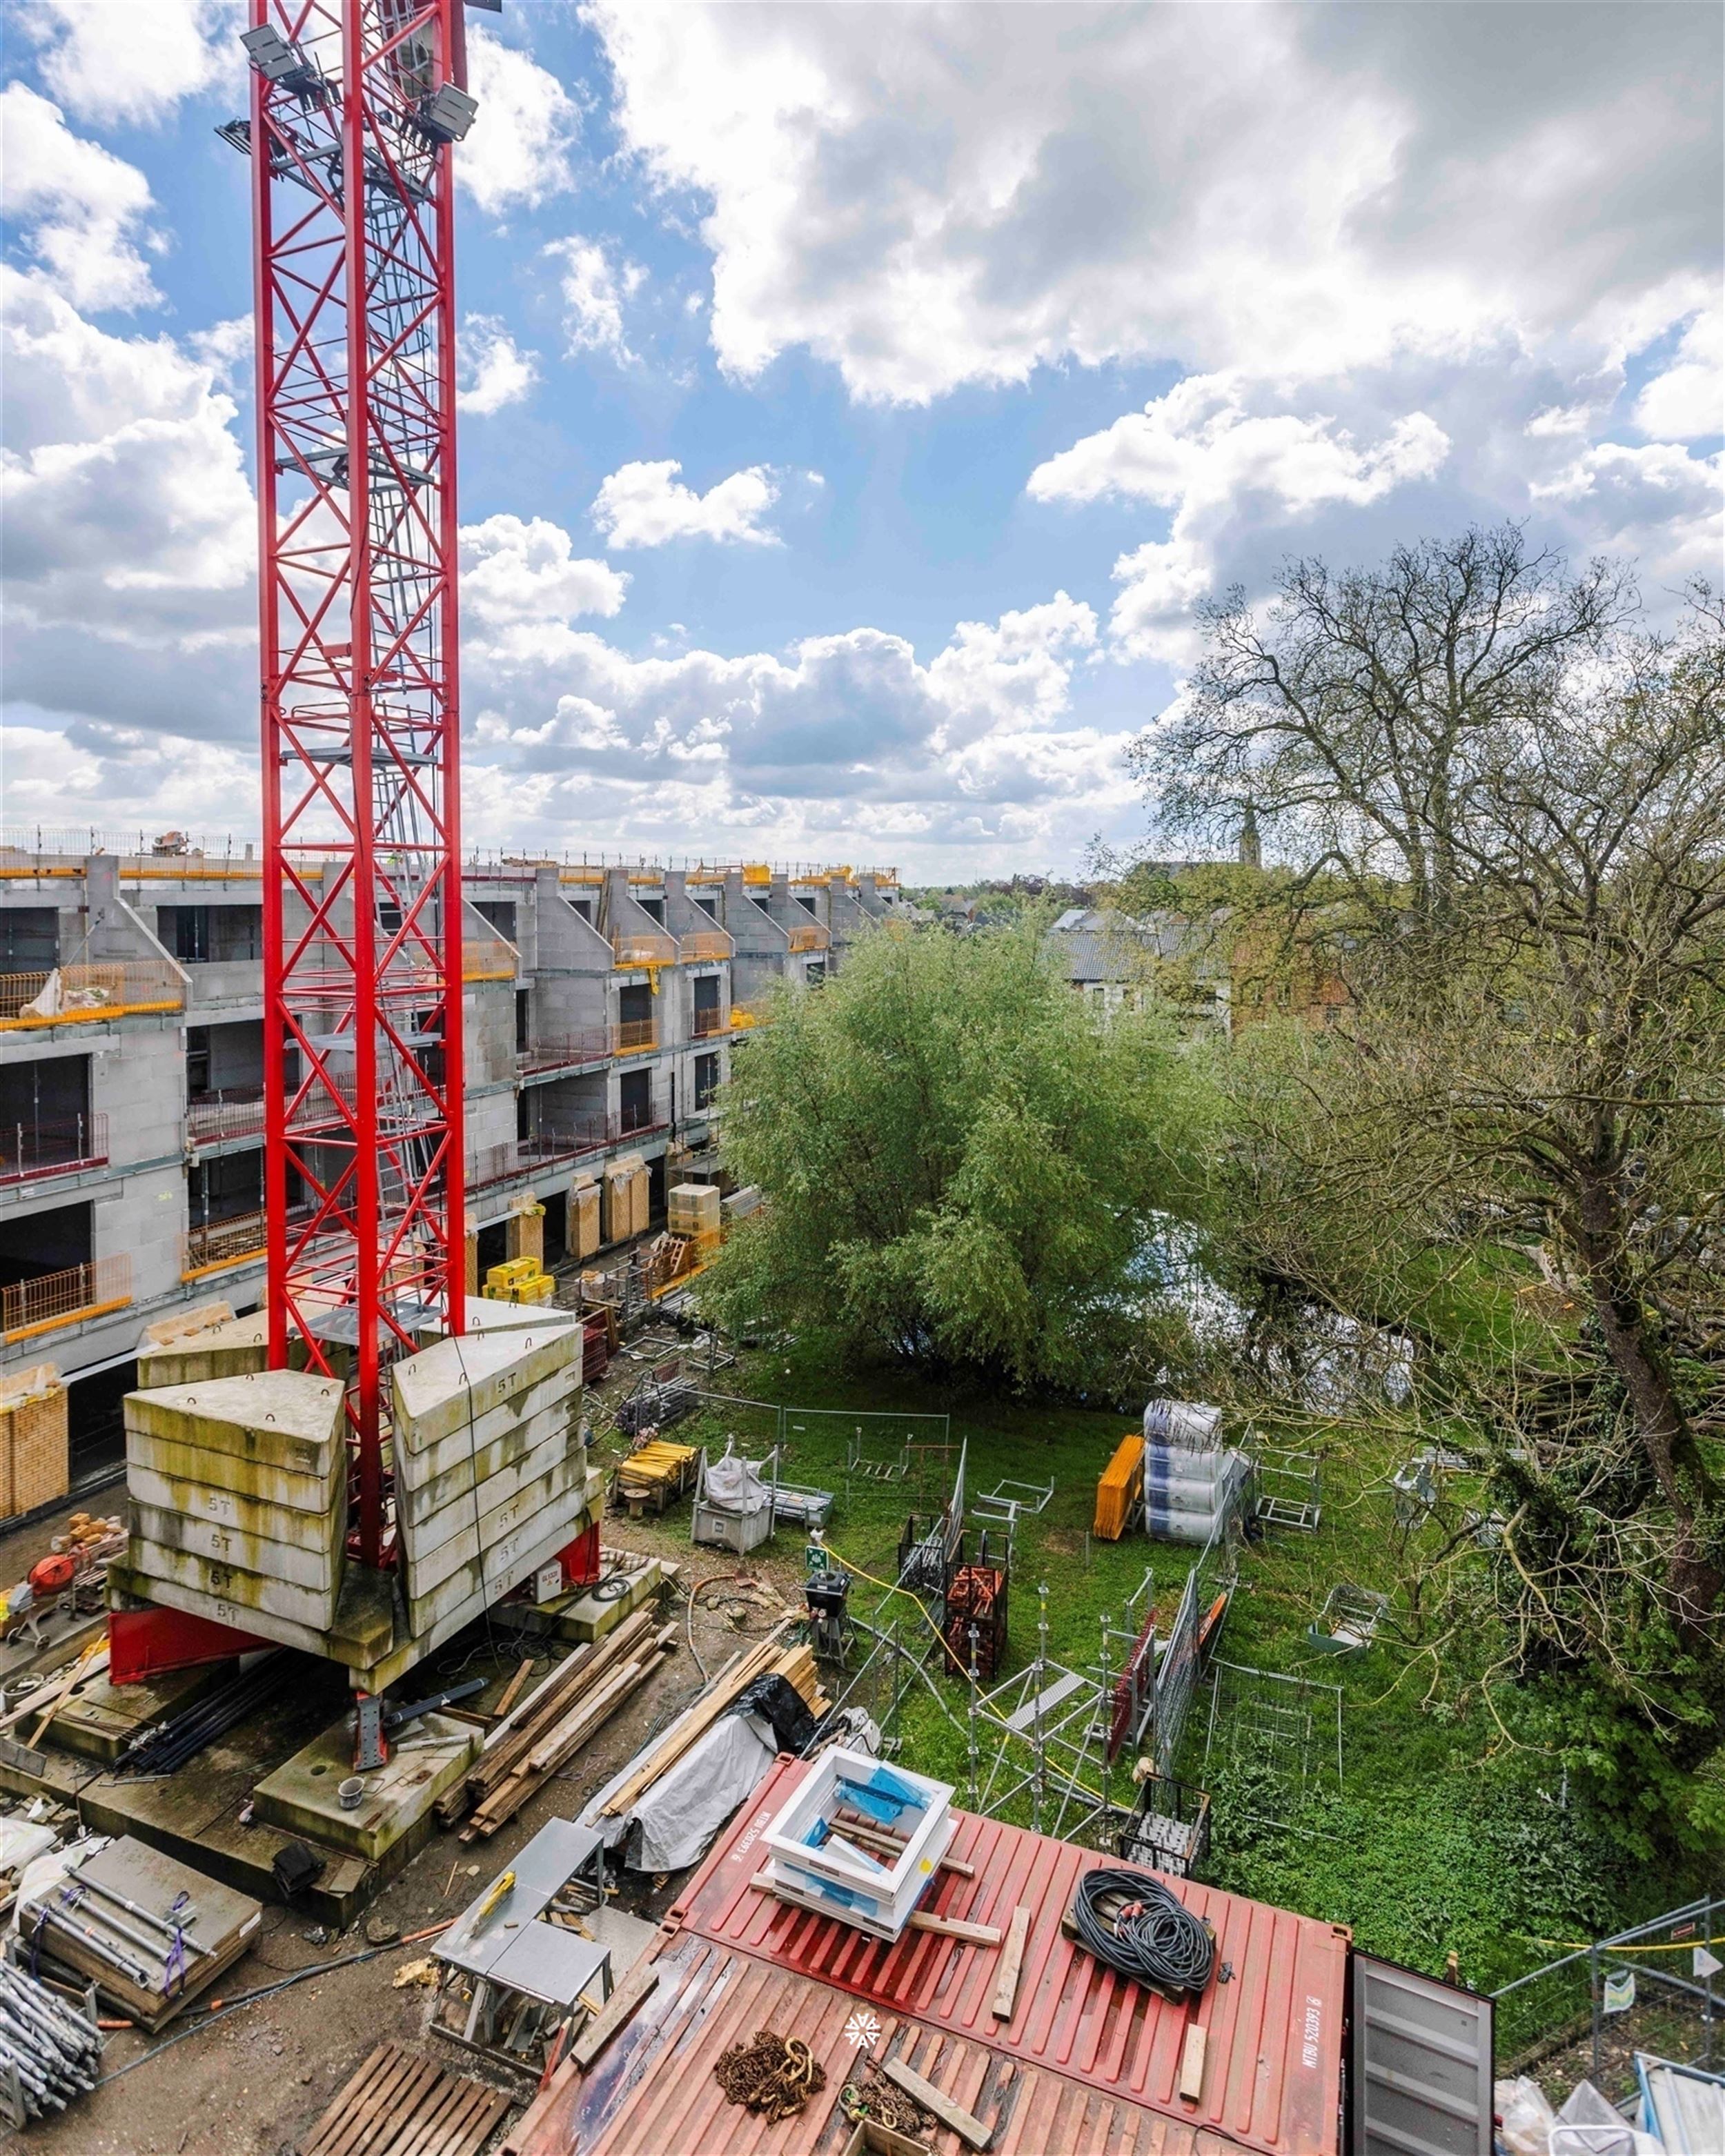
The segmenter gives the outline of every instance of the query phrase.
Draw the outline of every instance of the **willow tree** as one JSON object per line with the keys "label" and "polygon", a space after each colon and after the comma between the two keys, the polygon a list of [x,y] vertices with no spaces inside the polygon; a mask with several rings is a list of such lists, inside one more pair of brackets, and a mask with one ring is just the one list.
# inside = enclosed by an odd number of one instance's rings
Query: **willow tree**
{"label": "willow tree", "polygon": [[722,1106],[725,1154],[737,1178],[760,1186],[767,1204],[742,1223],[702,1282],[702,1303],[726,1322],[817,1331],[850,1355],[890,1357],[1020,1388],[1127,1385],[1145,1355],[1145,1317],[1156,1283],[1144,1256],[1158,1212],[1184,1178],[1196,1080],[1160,1021],[1127,1012],[1101,1021],[1045,954],[1037,923],[962,938],[892,925],[855,946],[839,973],[818,988],[782,994],[769,1024],[739,1045]]}

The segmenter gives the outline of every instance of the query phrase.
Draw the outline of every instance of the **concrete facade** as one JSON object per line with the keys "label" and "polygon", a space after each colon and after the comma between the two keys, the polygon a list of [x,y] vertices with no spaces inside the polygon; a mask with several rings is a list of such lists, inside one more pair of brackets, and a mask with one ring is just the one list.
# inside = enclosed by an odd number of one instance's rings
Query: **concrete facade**
{"label": "concrete facade", "polygon": [[[222,1298],[242,1315],[263,1297],[261,871],[256,854],[0,850],[0,1368],[52,1360],[71,1386],[74,1481],[120,1451],[118,1409],[146,1327],[183,1308]],[[529,1199],[546,1205],[546,1262],[565,1255],[563,1218],[572,1183],[619,1155],[639,1154],[652,1172],[652,1219],[662,1217],[666,1184],[720,1175],[724,1155],[711,1098],[729,1075],[732,1052],[776,987],[818,982],[899,898],[891,873],[509,860],[475,861],[465,876],[467,1214],[485,1265],[504,1257],[505,1223]],[[66,1009],[44,985],[57,973]]]}

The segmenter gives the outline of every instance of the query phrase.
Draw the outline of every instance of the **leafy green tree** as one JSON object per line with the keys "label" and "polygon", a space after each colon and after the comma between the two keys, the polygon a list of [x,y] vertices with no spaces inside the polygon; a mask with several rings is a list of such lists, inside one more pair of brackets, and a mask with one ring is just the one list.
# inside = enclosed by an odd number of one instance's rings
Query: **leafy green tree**
{"label": "leafy green tree", "polygon": [[1149,1353],[1146,1326],[1157,1283],[1143,1257],[1158,1211],[1183,1183],[1203,1092],[1196,1066],[1158,1017],[1123,1014],[1102,1024],[1045,955],[1040,922],[966,938],[889,926],[853,950],[843,971],[817,990],[781,995],[772,1022],[740,1049],[723,1103],[726,1155],[739,1180],[760,1185],[768,1204],[740,1225],[702,1282],[702,1301],[722,1322],[816,1329],[853,1356],[890,1356],[1011,1386],[1117,1387],[1133,1382]]}

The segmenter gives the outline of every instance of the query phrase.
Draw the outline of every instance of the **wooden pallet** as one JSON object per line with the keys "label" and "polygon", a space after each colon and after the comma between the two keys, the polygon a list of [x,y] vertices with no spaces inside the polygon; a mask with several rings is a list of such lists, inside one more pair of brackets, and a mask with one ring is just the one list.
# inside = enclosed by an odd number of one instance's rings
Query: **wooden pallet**
{"label": "wooden pallet", "polygon": [[341,2089],[320,2118],[305,2148],[305,2156],[476,2156],[511,2104],[507,2095],[394,2044],[380,2045]]}

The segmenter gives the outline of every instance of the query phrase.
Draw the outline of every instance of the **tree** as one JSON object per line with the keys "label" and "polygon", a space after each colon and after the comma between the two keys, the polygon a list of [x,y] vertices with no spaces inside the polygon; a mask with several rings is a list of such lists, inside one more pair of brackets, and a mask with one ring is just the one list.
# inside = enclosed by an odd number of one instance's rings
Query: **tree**
{"label": "tree", "polygon": [[1344,1310],[1394,1319],[1440,1250],[1468,1262],[1534,1249],[1579,1320],[1562,1345],[1532,1357],[1514,1340],[1441,1371],[1450,1406],[1485,1439],[1505,1518],[1506,1579],[1524,1661],[1605,1659],[1636,1684],[1636,1628],[1652,1609],[1675,1653],[1702,1657],[1719,1680],[1725,1642],[1725,1505],[1708,1448],[1724,1423],[1725,1261],[1725,638],[1707,597],[1679,637],[1621,639],[1497,729],[1471,770],[1468,819],[1449,832],[1455,870],[1449,921],[1430,935],[1351,931],[1352,1009],[1337,1034],[1266,1035],[1241,1062],[1235,1229],[1262,1270]]}
{"label": "tree", "polygon": [[1635,603],[1628,578],[1600,562],[1573,578],[1558,553],[1532,551],[1517,525],[1397,548],[1383,568],[1332,573],[1321,560],[1288,563],[1266,622],[1259,621],[1238,589],[1199,610],[1206,647],[1177,705],[1133,744],[1132,765],[1153,797],[1159,829],[1231,845],[1244,827],[1261,830],[1291,862],[1347,879],[1375,906],[1388,900],[1424,921],[1447,919],[1469,871],[1481,787],[1505,737],[1518,735],[1579,661],[1594,654]]}
{"label": "tree", "polygon": [[1118,1387],[1145,1354],[1144,1310],[1155,1289],[1142,1258],[1156,1211],[1183,1175],[1198,1081],[1160,1023],[1127,1014],[1100,1025],[1050,962],[1036,922],[962,938],[888,926],[852,950],[843,971],[816,990],[781,996],[772,1021],[740,1047],[723,1106],[726,1153],[736,1175],[762,1188],[767,1204],[739,1225],[702,1282],[702,1302],[732,1327],[765,1322],[822,1331],[852,1354],[895,1357],[1014,1386]]}

